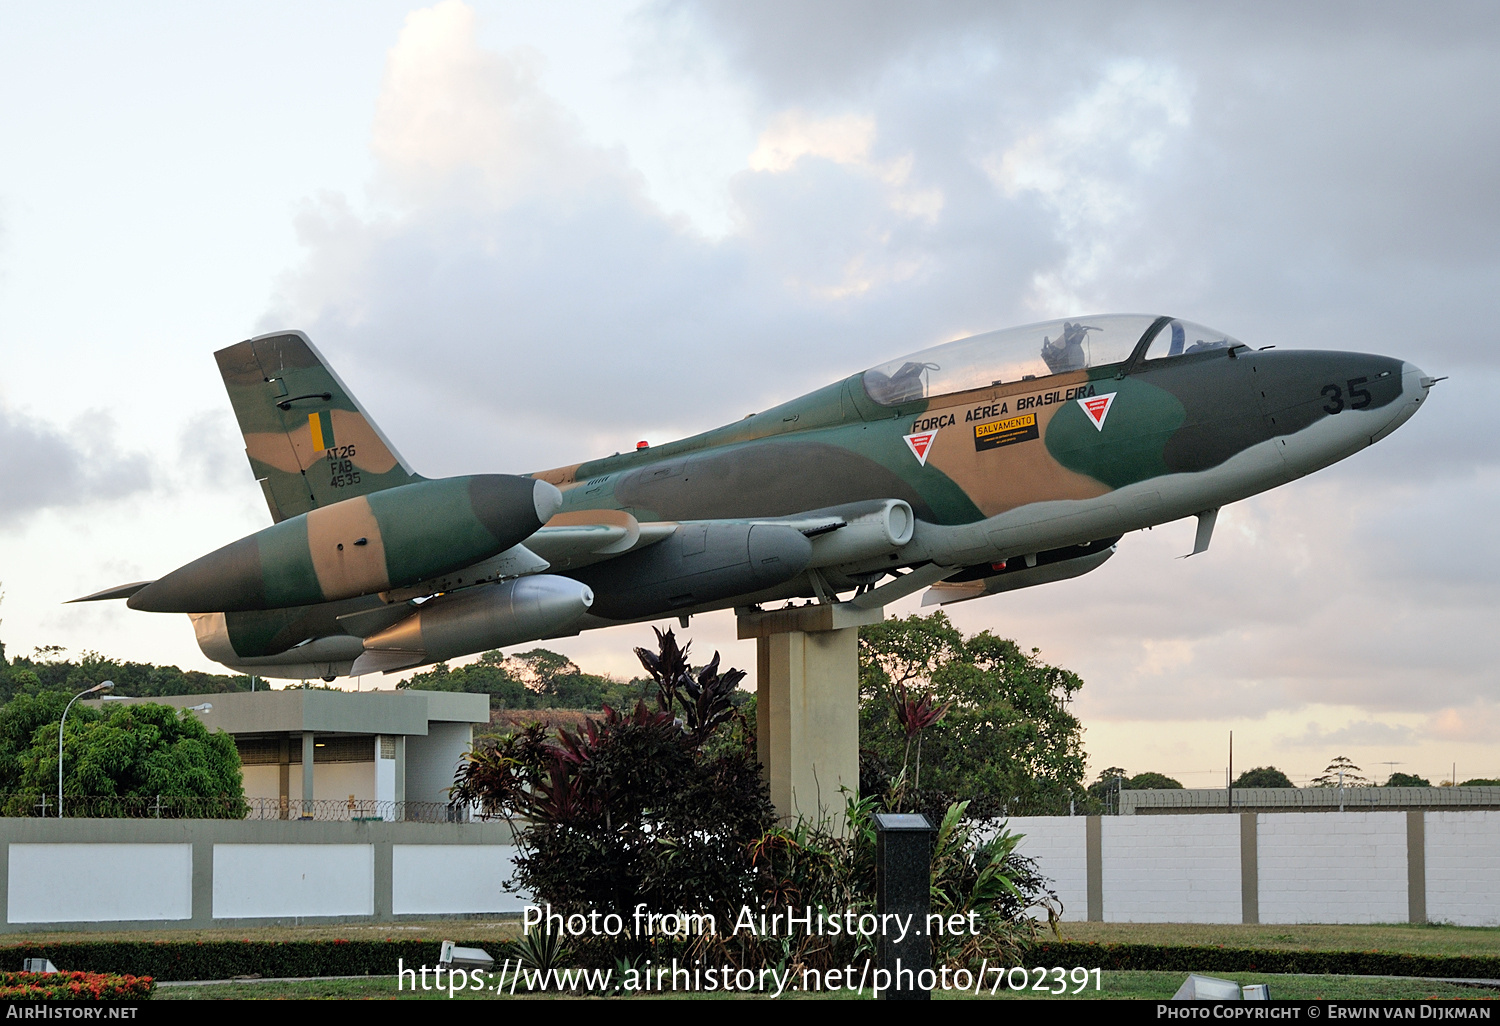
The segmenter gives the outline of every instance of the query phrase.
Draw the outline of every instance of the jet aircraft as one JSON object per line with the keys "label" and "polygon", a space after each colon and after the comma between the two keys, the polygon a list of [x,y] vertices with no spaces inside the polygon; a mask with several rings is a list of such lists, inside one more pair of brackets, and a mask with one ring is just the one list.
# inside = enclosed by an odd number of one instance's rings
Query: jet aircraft
{"label": "jet aircraft", "polygon": [[205,655],[241,673],[289,679],[392,672],[488,650],[624,623],[800,599],[872,609],[926,588],[923,604],[951,603],[1082,575],[1103,565],[1125,533],[1197,515],[1196,554],[1208,546],[1217,509],[1337,462],[1391,433],[1422,405],[1435,379],[1399,359],[1348,352],[1255,349],[1219,331],[1168,316],[1110,315],[1038,323],[952,341],[869,369],[745,419],[681,440],[522,476],[496,474],[430,479],[415,474],[302,332],[262,334],[217,352],[218,364],[274,524],[162,576],[73,601],[124,598],[133,610],[189,614]]}

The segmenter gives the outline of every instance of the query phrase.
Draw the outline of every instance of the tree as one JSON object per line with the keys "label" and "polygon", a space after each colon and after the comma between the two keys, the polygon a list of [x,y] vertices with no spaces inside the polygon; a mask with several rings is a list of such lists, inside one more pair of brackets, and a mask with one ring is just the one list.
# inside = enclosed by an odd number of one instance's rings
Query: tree
{"label": "tree", "polygon": [[[64,742],[64,792],[68,799],[94,799],[85,806],[94,815],[123,815],[159,796],[168,802],[168,809],[180,806],[198,817],[241,818],[246,814],[238,753],[233,738],[223,731],[210,732],[194,714],[154,703],[110,707],[105,713],[75,706],[68,719]],[[20,769],[15,789],[30,794],[55,794],[58,778],[58,717],[67,699],[52,694],[17,698],[0,715],[0,768]],[[50,714],[49,721],[32,729],[28,749],[11,758],[5,751],[27,724]],[[16,798],[27,807],[11,809],[12,814],[29,812],[29,799]],[[173,804],[172,800],[212,800]]]}
{"label": "tree", "polygon": [[1291,788],[1295,787],[1292,781],[1280,770],[1272,766],[1254,768],[1244,772],[1235,779],[1232,786],[1236,788]]}
{"label": "tree", "polygon": [[1156,772],[1144,772],[1131,777],[1126,783],[1126,788],[1133,790],[1164,789],[1182,789],[1183,785],[1179,781]]}
{"label": "tree", "polygon": [[1341,785],[1346,787],[1359,786],[1369,786],[1373,783],[1361,774],[1361,769],[1345,756],[1340,755],[1334,758],[1322,775],[1312,780],[1312,787],[1337,787]]}
{"label": "tree", "polygon": [[[1500,787],[1500,779],[1490,778],[1474,778],[1462,782],[1459,786],[1475,786]],[[1426,785],[1417,785],[1421,787]]]}
{"label": "tree", "polygon": [[1432,787],[1428,779],[1412,774],[1393,772],[1384,786],[1389,787]]}
{"label": "tree", "polygon": [[904,693],[908,703],[926,698],[930,712],[949,705],[946,716],[921,728],[923,807],[940,815],[951,799],[972,799],[975,815],[1066,813],[1070,802],[1084,797],[1082,725],[1066,708],[1083,683],[1075,673],[1042,663],[1035,648],[1026,654],[1016,643],[984,632],[966,639],[941,611],[926,617],[915,615],[860,628],[860,732],[865,761],[893,768],[904,764],[908,737],[897,715]]}
{"label": "tree", "polygon": [[1115,797],[1118,791],[1128,786],[1130,775],[1123,767],[1112,766],[1102,770],[1093,784],[1088,785],[1087,792],[1090,799],[1099,806],[1114,808]]}
{"label": "tree", "polygon": [[658,653],[636,650],[657,688],[654,712],[641,700],[626,714],[606,707],[598,720],[588,719],[580,731],[559,730],[553,739],[538,723],[475,748],[458,772],[452,793],[454,802],[479,804],[485,814],[517,818],[517,880],[521,887],[563,912],[614,911],[628,919],[638,901],[657,913],[684,910],[724,914],[751,899],[755,881],[749,846],[775,822],[767,786],[760,774],[753,745],[731,698],[744,674],[736,669],[719,674],[717,654],[705,668],[692,671],[672,632],[658,633]]}
{"label": "tree", "polygon": [[454,668],[441,663],[398,684],[398,688],[489,694],[491,709],[601,709],[607,704],[615,708],[625,708],[639,698],[647,697],[646,681],[633,681],[625,685],[608,677],[585,673],[569,657],[544,649],[535,650],[510,656],[498,650],[487,651],[475,662]]}
{"label": "tree", "polygon": [[[51,724],[50,741],[55,758],[58,723],[71,696],[57,691],[41,691],[31,688],[13,698],[0,709],[0,792],[12,793],[21,789],[25,761],[31,752],[34,739],[47,733],[39,728]],[[70,726],[75,722],[87,722],[98,717],[96,711],[86,706],[76,706],[69,717]],[[54,768],[53,785],[57,781]],[[33,673],[30,680],[36,681]]]}
{"label": "tree", "polygon": [[38,646],[30,657],[18,656],[6,663],[0,659],[0,701],[7,701],[19,694],[36,694],[44,691],[74,694],[105,679],[114,680],[113,694],[134,697],[151,697],[192,694],[250,691],[251,680],[248,676],[216,674],[182,670],[177,667],[117,661],[91,651],[85,651],[77,661],[63,658],[64,651],[59,645]]}

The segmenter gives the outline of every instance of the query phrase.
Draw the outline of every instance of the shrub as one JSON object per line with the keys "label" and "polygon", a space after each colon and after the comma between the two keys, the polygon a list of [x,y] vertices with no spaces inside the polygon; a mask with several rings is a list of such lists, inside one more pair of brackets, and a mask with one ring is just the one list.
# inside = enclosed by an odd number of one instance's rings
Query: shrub
{"label": "shrub", "polygon": [[[976,957],[1012,963],[1035,941],[1041,924],[1029,914],[1039,909],[1054,923],[1062,907],[1031,861],[1014,853],[1021,836],[1002,829],[986,839],[966,817],[968,802],[951,804],[943,816],[934,842],[930,912],[944,916],[973,914],[978,933],[941,936],[935,939],[934,964],[965,965]],[[846,803],[844,830],[835,832],[826,824],[801,823],[768,831],[755,845],[754,854],[759,878],[760,904],[773,908],[813,908],[815,913],[874,912],[877,798],[849,799]],[[823,969],[846,965],[873,952],[873,941],[816,935],[795,938],[792,944],[741,937],[720,945],[724,956],[743,965],[785,960],[794,967]]]}
{"label": "shrub", "polygon": [[[577,730],[548,731],[536,723],[476,749],[461,768],[452,794],[455,802],[478,802],[485,813],[517,819],[517,884],[560,915],[616,912],[629,930],[638,903],[651,913],[713,914],[716,931],[696,936],[624,935],[613,939],[569,938],[576,958],[599,966],[676,957],[716,958],[742,968],[768,964],[817,969],[848,965],[872,946],[869,940],[799,931],[800,936],[765,936],[735,929],[743,909],[841,914],[875,911],[875,810],[891,796],[848,797],[842,826],[804,821],[777,828],[748,724],[731,700],[743,671],[718,672],[718,656],[695,672],[670,631],[658,634],[658,652],[636,651],[657,689],[655,710],[638,701],[629,714],[609,709]],[[943,809],[934,849],[931,911],[945,915],[974,913],[978,936],[943,937],[935,954],[945,962],[980,957],[1013,960],[1037,932],[1029,909],[1060,910],[1030,861],[1015,856],[1017,837],[1003,831],[983,839],[967,819],[967,801]]]}
{"label": "shrub", "polygon": [[537,723],[476,749],[460,769],[452,794],[455,802],[477,802],[486,814],[526,820],[518,830],[517,884],[561,913],[616,912],[627,919],[639,902],[655,913],[687,910],[722,915],[752,899],[753,872],[748,848],[775,821],[767,788],[761,777],[746,724],[732,706],[731,695],[744,675],[739,669],[718,673],[718,656],[695,674],[671,631],[658,633],[659,653],[636,650],[658,688],[655,711],[640,700],[628,714],[606,707],[599,720],[587,719],[580,730],[559,729],[554,739]]}
{"label": "shrub", "polygon": [[106,973],[78,972],[34,973],[20,972],[0,972],[0,998],[11,1000],[47,1000],[82,1001],[146,999],[151,997],[156,984],[152,978]]}

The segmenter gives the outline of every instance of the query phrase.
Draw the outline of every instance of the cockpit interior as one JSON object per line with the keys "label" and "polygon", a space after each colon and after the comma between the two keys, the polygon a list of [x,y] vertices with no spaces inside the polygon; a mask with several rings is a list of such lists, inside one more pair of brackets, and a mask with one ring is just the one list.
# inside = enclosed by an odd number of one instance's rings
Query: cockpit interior
{"label": "cockpit interior", "polygon": [[1236,339],[1193,322],[1160,316],[1117,314],[1056,320],[996,331],[951,341],[869,369],[862,376],[867,396],[883,406],[894,406],[915,400],[1128,362],[1139,352],[1144,361],[1176,358],[1242,346]]}

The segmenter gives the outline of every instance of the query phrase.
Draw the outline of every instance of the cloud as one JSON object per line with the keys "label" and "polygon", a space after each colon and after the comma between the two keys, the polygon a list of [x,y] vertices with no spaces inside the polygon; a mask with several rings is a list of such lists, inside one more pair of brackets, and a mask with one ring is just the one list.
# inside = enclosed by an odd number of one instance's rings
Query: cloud
{"label": "cloud", "polygon": [[799,159],[807,156],[818,157],[842,164],[863,165],[867,163],[875,134],[875,123],[872,117],[851,114],[819,119],[798,110],[790,110],[777,115],[761,135],[756,148],[747,161],[750,170],[777,173],[788,171]]}
{"label": "cloud", "polygon": [[1421,734],[1410,726],[1371,720],[1361,720],[1328,730],[1316,722],[1310,722],[1299,736],[1281,738],[1281,744],[1297,747],[1332,751],[1344,746],[1363,746],[1387,748],[1411,746],[1421,740]]}
{"label": "cloud", "polygon": [[1496,736],[1500,734],[1500,710],[1490,701],[1482,701],[1460,707],[1450,707],[1439,710],[1430,717],[1427,728],[1432,735],[1445,741],[1468,742],[1492,745]]}
{"label": "cloud", "polygon": [[[1126,536],[1115,559],[1087,578],[954,607],[955,622],[1017,637],[1086,677],[1077,708],[1091,722],[1265,720],[1324,705],[1347,711],[1348,725],[1306,734],[1307,743],[1412,744],[1456,727],[1441,716],[1420,727],[1395,722],[1495,691],[1488,638],[1500,608],[1493,575],[1500,555],[1484,517],[1499,498],[1488,398],[1500,384],[1490,325],[1500,272],[1500,205],[1490,187],[1500,146],[1500,68],[1483,57],[1500,33],[1495,14],[1464,6],[1450,24],[1384,7],[1355,19],[1293,7],[1182,15],[1179,7],[1006,8],[995,5],[670,5],[658,12],[681,49],[721,55],[753,94],[744,166],[724,179],[734,227],[711,240],[653,204],[639,168],[590,140],[573,114],[545,91],[537,52],[483,48],[472,11],[454,2],[412,14],[389,56],[372,139],[378,166],[368,211],[337,195],[311,201],[297,221],[307,259],[286,275],[266,326],[305,326],[396,442],[425,474],[540,469],[718,425],[924,345],[1040,317],[1115,309],[1169,311],[1222,328],[1252,344],[1390,352],[1455,377],[1395,436],[1331,469],[1224,510],[1211,552],[1187,561],[1191,524]],[[647,46],[635,73],[675,81]]]}
{"label": "cloud", "polygon": [[119,452],[112,440],[113,427],[105,416],[88,412],[77,418],[66,435],[46,422],[0,403],[0,527],[13,527],[31,515],[50,508],[79,506],[114,499],[149,488],[152,480],[148,462],[142,455]]}
{"label": "cloud", "polygon": [[372,145],[386,184],[404,198],[418,203],[483,204],[502,207],[543,196],[570,198],[605,179],[626,174],[619,158],[582,145],[578,121],[538,87],[543,57],[533,49],[519,48],[502,55],[485,51],[477,45],[477,19],[473,10],[457,0],[447,0],[431,8],[412,12],[388,58],[374,123]]}
{"label": "cloud", "polygon": [[[411,15],[388,59],[374,132],[376,213],[359,215],[345,198],[327,195],[309,203],[297,219],[308,260],[286,276],[265,326],[302,325],[348,375],[368,406],[396,411],[383,424],[424,472],[453,472],[483,463],[493,469],[530,470],[632,445],[636,438],[698,429],[733,419],[917,346],[1004,322],[1008,280],[1022,282],[1021,249],[986,247],[963,266],[943,272],[934,255],[982,225],[1014,240],[1039,231],[1029,210],[980,209],[975,218],[952,219],[948,184],[930,179],[908,145],[883,145],[878,123],[863,114],[814,116],[789,109],[769,118],[755,153],[729,184],[741,221],[731,236],[711,242],[650,204],[637,171],[581,136],[574,118],[541,90],[530,51],[487,52],[478,45],[473,12],[454,2]],[[409,414],[440,404],[446,411],[441,432],[430,417]],[[965,163],[962,188],[972,193],[983,172]],[[921,312],[935,304],[947,310],[936,322]]]}

